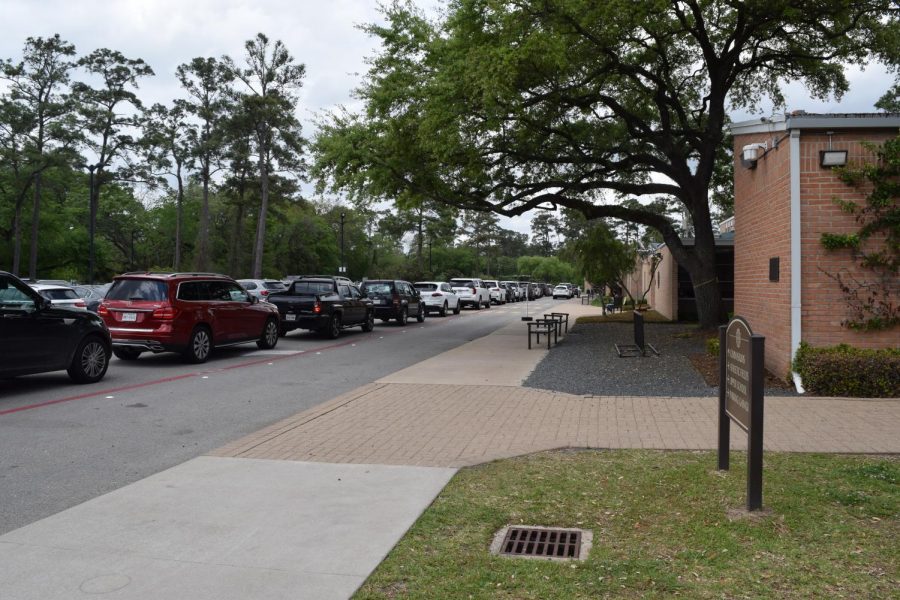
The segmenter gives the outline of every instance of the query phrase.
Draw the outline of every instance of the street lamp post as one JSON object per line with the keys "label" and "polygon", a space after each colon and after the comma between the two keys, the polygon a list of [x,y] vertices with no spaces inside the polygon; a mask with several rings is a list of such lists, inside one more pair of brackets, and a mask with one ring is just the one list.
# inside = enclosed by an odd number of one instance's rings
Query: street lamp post
{"label": "street lamp post", "polygon": [[88,281],[89,285],[93,285],[94,281],[95,263],[95,234],[97,210],[97,201],[95,193],[94,171],[98,168],[99,164],[86,165],[89,172],[89,266]]}
{"label": "street lamp post", "polygon": [[340,218],[340,245],[341,257],[340,261],[341,263],[340,270],[342,274],[346,274],[346,269],[344,259],[344,231],[345,213],[341,211]]}
{"label": "street lamp post", "polygon": [[429,256],[429,271],[432,275],[433,277],[432,255],[432,240],[430,239],[428,240]]}

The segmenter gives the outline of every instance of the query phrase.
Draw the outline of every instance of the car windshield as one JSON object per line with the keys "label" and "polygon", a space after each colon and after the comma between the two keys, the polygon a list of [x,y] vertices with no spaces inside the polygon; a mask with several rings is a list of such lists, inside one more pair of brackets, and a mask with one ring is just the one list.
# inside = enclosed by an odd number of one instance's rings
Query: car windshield
{"label": "car windshield", "polygon": [[283,283],[277,282],[265,281],[264,284],[265,288],[269,290],[283,290],[287,287]]}
{"label": "car windshield", "polygon": [[439,289],[438,284],[422,283],[415,284],[415,288],[421,291],[435,291]]}
{"label": "car windshield", "polygon": [[111,288],[107,293],[106,298],[110,300],[128,300],[151,301],[156,302],[168,300],[168,288],[165,282],[161,281],[145,279],[121,279],[114,282]]}
{"label": "car windshield", "polygon": [[294,293],[305,293],[318,294],[327,293],[333,291],[334,285],[330,282],[300,281],[295,281],[293,285]]}
{"label": "car windshield", "polygon": [[389,283],[367,282],[363,289],[363,293],[370,294],[392,294],[391,286]]}
{"label": "car windshield", "polygon": [[471,280],[451,280],[451,285],[455,287],[476,287],[475,283]]}

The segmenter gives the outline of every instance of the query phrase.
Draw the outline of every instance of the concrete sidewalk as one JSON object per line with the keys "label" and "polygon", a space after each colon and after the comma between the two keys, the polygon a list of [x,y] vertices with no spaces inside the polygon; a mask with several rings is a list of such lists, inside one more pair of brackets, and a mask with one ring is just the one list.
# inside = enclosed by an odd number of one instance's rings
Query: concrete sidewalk
{"label": "concrete sidewalk", "polygon": [[[714,449],[716,441],[716,400],[711,398],[584,397],[519,387],[548,350],[527,350],[523,324],[514,324],[275,424],[202,457],[0,537],[0,597],[15,599],[86,598],[103,592],[107,598],[348,598],[442,489],[458,467],[559,447],[693,449]],[[765,449],[779,451],[900,453],[900,401],[767,397]],[[570,327],[577,316],[600,311],[571,301],[557,306],[570,314]],[[735,449],[745,445],[739,430],[732,435]]]}

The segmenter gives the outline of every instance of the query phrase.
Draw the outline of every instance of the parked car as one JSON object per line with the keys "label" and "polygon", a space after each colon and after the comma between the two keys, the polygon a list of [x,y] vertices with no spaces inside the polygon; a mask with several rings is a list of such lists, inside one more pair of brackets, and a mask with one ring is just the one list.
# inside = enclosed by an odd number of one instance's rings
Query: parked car
{"label": "parked car", "polygon": [[207,361],[214,348],[252,342],[262,349],[273,349],[278,341],[279,321],[278,309],[269,303],[259,302],[230,277],[211,273],[146,273],[127,273],[115,278],[98,311],[111,331],[113,352],[121,360],[135,360],[144,352],[179,352],[188,362],[201,363]]}
{"label": "parked car", "polygon": [[55,284],[41,284],[35,283],[29,285],[48,301],[55,305],[87,310],[87,305],[85,301],[72,287]]}
{"label": "parked car", "polygon": [[375,316],[385,322],[394,319],[401,325],[405,325],[411,315],[415,315],[418,322],[424,322],[426,314],[425,305],[419,293],[410,282],[399,280],[367,280],[362,283],[360,290],[364,296],[371,300],[374,306]]}
{"label": "parked car", "polygon": [[508,289],[510,291],[511,301],[513,302],[517,302],[523,299],[523,292],[519,286],[518,282],[510,281],[501,281],[501,285]]}
{"label": "parked car", "polygon": [[374,330],[374,306],[351,281],[344,277],[318,276],[309,276],[294,280],[286,290],[268,294],[268,301],[277,307],[281,318],[279,332],[282,336],[295,329],[304,329],[316,331],[332,339],[337,338],[341,330],[349,327],[360,326],[365,333]]}
{"label": "parked car", "polygon": [[571,290],[566,286],[562,284],[555,286],[552,295],[553,299],[562,298],[569,299],[572,297]]}
{"label": "parked car", "polygon": [[237,281],[242,287],[259,300],[265,301],[271,293],[282,292],[288,289],[288,286],[279,280],[255,279],[241,279]]}
{"label": "parked car", "polygon": [[31,287],[10,273],[0,271],[0,372],[0,377],[5,378],[37,373],[66,370],[71,379],[80,383],[93,383],[102,379],[107,372],[111,349],[110,333],[100,317],[88,311],[51,303]]}
{"label": "parked car", "polygon": [[507,295],[505,289],[501,287],[499,280],[484,280],[484,284],[488,290],[490,301],[497,304],[505,304],[507,301]]}
{"label": "parked car", "polygon": [[488,290],[482,280],[477,278],[452,278],[449,282],[453,291],[459,296],[461,306],[469,305],[478,310],[482,307],[490,308],[491,302]]}
{"label": "parked car", "polygon": [[75,286],[73,288],[77,294],[83,298],[86,304],[86,308],[90,311],[96,313],[106,293],[112,284],[107,282],[106,284]]}
{"label": "parked car", "polygon": [[424,303],[426,312],[430,311],[437,312],[442,317],[447,315],[448,310],[452,310],[454,314],[459,314],[461,309],[459,297],[453,291],[449,282],[422,281],[413,283],[414,287],[418,290]]}

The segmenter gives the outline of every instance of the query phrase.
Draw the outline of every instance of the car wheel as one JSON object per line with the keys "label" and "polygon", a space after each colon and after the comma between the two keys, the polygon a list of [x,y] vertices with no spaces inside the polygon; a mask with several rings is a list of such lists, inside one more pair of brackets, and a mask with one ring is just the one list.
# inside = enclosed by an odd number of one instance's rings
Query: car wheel
{"label": "car wheel", "polygon": [[367,315],[366,319],[362,326],[362,331],[366,332],[370,332],[374,330],[375,323],[374,322],[374,313],[370,312]]}
{"label": "car wheel", "polygon": [[199,326],[194,329],[190,336],[187,348],[184,351],[184,357],[186,361],[196,364],[203,363],[207,361],[211,352],[212,346],[212,341],[209,329],[203,326]]}
{"label": "car wheel", "polygon": [[102,379],[108,369],[110,354],[109,349],[101,339],[95,336],[90,336],[80,342],[74,355],[72,362],[67,371],[71,379],[78,383],[94,383]]}
{"label": "car wheel", "polygon": [[481,302],[476,300],[477,301],[473,303],[473,306],[474,310],[481,310],[482,306],[482,304]]}
{"label": "car wheel", "polygon": [[489,301],[485,304],[485,308],[490,309],[491,307],[491,302]]}
{"label": "car wheel", "polygon": [[447,315],[448,306],[446,301],[445,301],[439,311],[439,316],[444,317]]}
{"label": "car wheel", "polygon": [[121,360],[130,361],[136,360],[141,355],[142,351],[130,348],[114,348],[112,351],[115,356]]}
{"label": "car wheel", "polygon": [[458,315],[460,314],[461,310],[461,303],[459,302],[457,302],[457,304],[454,310],[453,309],[453,314]]}
{"label": "car wheel", "polygon": [[265,324],[263,331],[259,340],[257,340],[257,346],[261,349],[271,349],[275,347],[278,341],[279,333],[279,325],[275,319],[268,319]]}
{"label": "car wheel", "polygon": [[424,305],[420,303],[419,306],[419,311],[417,315],[417,322],[421,323],[425,321],[426,316],[424,308]]}
{"label": "car wheel", "polygon": [[341,322],[340,315],[334,314],[329,321],[328,325],[324,331],[325,336],[330,339],[336,339],[340,334],[341,326]]}
{"label": "car wheel", "polygon": [[397,321],[399,325],[404,326],[408,323],[408,307],[402,307],[399,316],[397,317]]}

